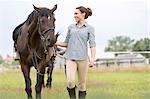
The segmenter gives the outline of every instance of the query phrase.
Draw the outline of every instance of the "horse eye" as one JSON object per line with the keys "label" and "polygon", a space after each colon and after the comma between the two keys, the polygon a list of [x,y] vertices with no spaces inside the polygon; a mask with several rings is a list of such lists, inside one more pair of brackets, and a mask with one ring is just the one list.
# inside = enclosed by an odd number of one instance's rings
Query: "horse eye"
{"label": "horse eye", "polygon": [[48,19],[50,19],[50,16],[48,16]]}
{"label": "horse eye", "polygon": [[79,13],[74,13],[76,15]]}
{"label": "horse eye", "polygon": [[41,20],[41,23],[44,23],[44,20]]}

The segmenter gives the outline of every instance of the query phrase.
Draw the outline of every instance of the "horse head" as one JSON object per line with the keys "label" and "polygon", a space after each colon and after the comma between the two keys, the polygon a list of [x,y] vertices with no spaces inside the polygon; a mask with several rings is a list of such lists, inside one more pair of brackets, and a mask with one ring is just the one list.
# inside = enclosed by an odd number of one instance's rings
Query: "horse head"
{"label": "horse head", "polygon": [[55,32],[55,19],[56,21],[55,17],[54,12],[57,8],[57,5],[55,5],[52,9],[44,8],[37,7],[33,5],[34,8],[37,14],[37,23],[36,27],[41,39],[43,42],[44,46],[49,47],[53,47],[57,40],[57,37],[59,36],[58,32],[56,35]]}

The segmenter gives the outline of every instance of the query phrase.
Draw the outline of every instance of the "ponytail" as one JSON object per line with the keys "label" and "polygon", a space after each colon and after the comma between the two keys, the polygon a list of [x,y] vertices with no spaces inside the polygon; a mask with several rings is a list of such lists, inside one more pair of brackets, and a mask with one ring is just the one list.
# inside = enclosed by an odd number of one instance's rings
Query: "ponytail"
{"label": "ponytail", "polygon": [[90,8],[86,8],[82,6],[75,8],[78,9],[82,12],[80,13],[85,13],[85,19],[86,19],[90,16],[92,16],[92,10]]}

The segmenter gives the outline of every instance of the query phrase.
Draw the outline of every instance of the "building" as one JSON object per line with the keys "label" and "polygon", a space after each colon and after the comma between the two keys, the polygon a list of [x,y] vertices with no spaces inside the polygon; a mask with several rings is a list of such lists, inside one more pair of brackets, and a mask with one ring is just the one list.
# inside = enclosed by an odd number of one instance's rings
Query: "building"
{"label": "building", "polygon": [[140,64],[148,64],[150,63],[146,61],[148,60],[140,53],[132,52],[107,52],[99,54],[98,59],[97,57],[96,64],[97,66],[102,65],[110,66],[111,65],[125,65]]}

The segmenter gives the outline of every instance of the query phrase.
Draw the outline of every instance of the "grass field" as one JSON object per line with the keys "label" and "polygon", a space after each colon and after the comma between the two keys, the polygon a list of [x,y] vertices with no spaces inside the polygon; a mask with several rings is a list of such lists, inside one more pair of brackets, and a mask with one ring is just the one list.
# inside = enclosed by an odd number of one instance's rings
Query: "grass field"
{"label": "grass field", "polygon": [[[118,70],[112,71],[105,69],[107,70],[95,69],[97,70],[90,69],[87,78],[87,99],[150,99],[150,71],[148,70],[122,70]],[[8,70],[0,72],[0,99],[26,99],[26,94],[24,90],[24,79],[21,71],[19,70]],[[42,95],[42,99],[69,99],[68,96],[65,85],[66,85],[66,80],[65,75],[63,70],[55,70],[53,74],[53,84],[52,89],[43,88]],[[31,72],[32,85],[33,95],[34,99],[35,99],[35,93],[34,88],[35,84],[36,76],[34,69]]]}

